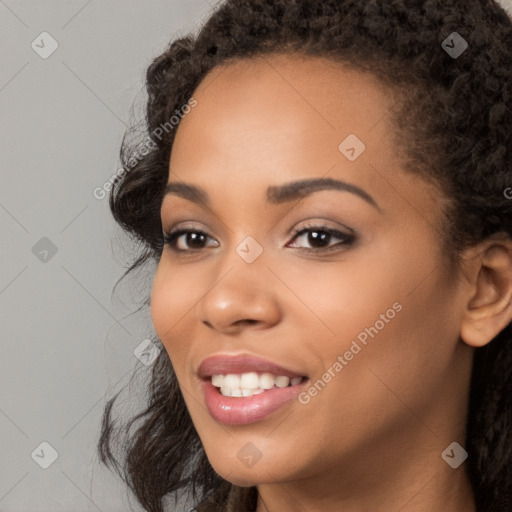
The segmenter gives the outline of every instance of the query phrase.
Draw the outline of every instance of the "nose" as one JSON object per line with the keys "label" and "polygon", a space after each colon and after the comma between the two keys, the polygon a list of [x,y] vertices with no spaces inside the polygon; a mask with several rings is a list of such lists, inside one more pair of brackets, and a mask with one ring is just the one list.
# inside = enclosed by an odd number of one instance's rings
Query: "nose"
{"label": "nose", "polygon": [[229,258],[229,264],[224,266],[211,288],[200,303],[200,313],[203,324],[224,334],[236,334],[245,329],[263,329],[271,327],[280,322],[282,315],[282,310],[275,292],[277,288],[272,274],[262,261],[257,260],[251,263],[246,263],[236,253],[233,258]]}

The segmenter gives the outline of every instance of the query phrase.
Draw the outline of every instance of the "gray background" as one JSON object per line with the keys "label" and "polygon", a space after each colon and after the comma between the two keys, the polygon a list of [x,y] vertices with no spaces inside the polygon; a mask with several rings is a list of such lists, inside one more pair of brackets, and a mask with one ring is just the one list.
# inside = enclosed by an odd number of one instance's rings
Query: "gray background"
{"label": "gray background", "polygon": [[[133,102],[141,100],[146,68],[172,38],[193,29],[212,9],[206,0],[109,0],[37,1],[0,0],[0,141],[1,158],[0,225],[0,310],[2,330],[2,355],[0,361],[0,512],[129,511],[126,488],[112,474],[99,465],[95,450],[104,400],[126,384],[136,366],[142,373],[150,371],[133,354],[134,349],[154,331],[144,315],[128,316],[137,306],[129,300],[130,290],[120,284],[118,296],[110,295],[128,257],[122,257],[122,239],[109,214],[108,199],[97,200],[92,190],[103,185],[119,168],[118,151]],[[44,60],[31,47],[32,41],[49,48],[38,36],[46,30],[60,45],[53,54]],[[52,456],[41,442],[49,443],[59,456],[46,470],[36,462]],[[45,254],[44,236],[57,247],[56,255]]]}
{"label": "gray background", "polygon": [[[130,297],[143,295],[145,287],[119,287],[119,294],[111,298],[112,288],[130,255],[123,256],[122,239],[109,214],[108,199],[96,199],[92,191],[107,182],[119,167],[118,151],[133,102],[140,102],[146,67],[171,39],[196,28],[209,14],[213,0],[86,0],[54,1],[0,0],[0,116],[1,166],[0,219],[1,238],[0,307],[3,336],[0,364],[0,512],[55,512],[110,511],[141,510],[127,496],[125,486],[99,463],[95,451],[104,399],[126,385],[135,368],[146,376],[150,370],[133,353],[154,332],[147,314],[129,315],[138,305]],[[51,41],[40,33],[47,32],[58,42],[58,49],[44,60],[38,52],[51,50]],[[52,447],[59,455],[46,470],[40,466],[52,461]],[[502,1],[512,15],[512,0]]]}

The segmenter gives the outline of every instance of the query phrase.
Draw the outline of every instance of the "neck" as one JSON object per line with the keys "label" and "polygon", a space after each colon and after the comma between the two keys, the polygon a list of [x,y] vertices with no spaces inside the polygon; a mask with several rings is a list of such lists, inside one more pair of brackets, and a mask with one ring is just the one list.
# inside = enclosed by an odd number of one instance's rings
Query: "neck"
{"label": "neck", "polygon": [[298,511],[319,512],[361,512],[369,510],[376,512],[389,512],[389,510],[403,510],[409,512],[432,512],[432,510],[443,510],[443,512],[476,512],[473,494],[464,464],[456,469],[452,469],[439,455],[445,449],[438,446],[435,455],[439,462],[427,465],[415,461],[391,471],[389,466],[379,471],[378,467],[364,476],[357,472],[359,481],[355,482],[353,476],[344,481],[345,475],[335,475],[330,479],[321,478],[282,483],[271,483],[258,485],[258,499],[256,512],[294,512]]}

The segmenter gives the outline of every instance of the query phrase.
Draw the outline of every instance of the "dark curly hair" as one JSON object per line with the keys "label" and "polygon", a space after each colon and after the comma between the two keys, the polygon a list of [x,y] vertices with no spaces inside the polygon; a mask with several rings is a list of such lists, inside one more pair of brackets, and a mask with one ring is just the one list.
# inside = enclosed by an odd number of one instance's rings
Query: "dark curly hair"
{"label": "dark curly hair", "polygon": [[[161,127],[192,98],[195,89],[213,67],[236,60],[281,53],[329,58],[375,76],[396,95],[398,108],[392,113],[397,139],[407,170],[440,185],[449,199],[443,238],[448,256],[457,262],[464,249],[498,233],[512,238],[512,203],[503,192],[512,185],[512,21],[495,0],[228,0],[220,3],[196,34],[175,39],[162,54],[153,60],[146,73],[147,104],[144,139],[134,139],[125,133],[120,153],[124,171],[113,183],[109,204],[116,222],[131,236],[139,252],[122,277],[149,262],[158,262],[163,248],[160,209],[168,176],[168,166],[176,129],[167,130],[163,138]],[[112,452],[113,442],[119,440],[111,412],[118,392],[105,406],[98,449],[102,463],[115,468],[146,511],[162,512],[164,496],[187,492],[196,500],[213,494],[218,503],[224,503],[235,486],[220,477],[211,467],[183,400],[167,351],[162,349],[152,368],[147,407],[124,427],[127,434],[137,419],[141,424],[123,445],[123,459],[120,464]],[[489,345],[475,350],[467,427],[467,468],[478,512],[512,511],[512,322]],[[443,40],[456,31],[470,44],[460,57],[454,59],[442,47]],[[256,489],[252,487],[245,504],[236,509],[254,509]],[[137,152],[149,139],[152,148],[141,158]]]}

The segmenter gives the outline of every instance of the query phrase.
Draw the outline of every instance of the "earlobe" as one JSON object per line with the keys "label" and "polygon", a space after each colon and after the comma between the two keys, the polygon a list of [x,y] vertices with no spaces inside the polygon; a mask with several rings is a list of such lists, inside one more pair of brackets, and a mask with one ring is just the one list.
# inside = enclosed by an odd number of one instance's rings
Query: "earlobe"
{"label": "earlobe", "polygon": [[461,339],[470,346],[481,347],[493,340],[512,320],[512,240],[508,238],[501,241],[490,240],[479,250],[471,263],[472,281],[471,294],[464,312],[461,327]]}

